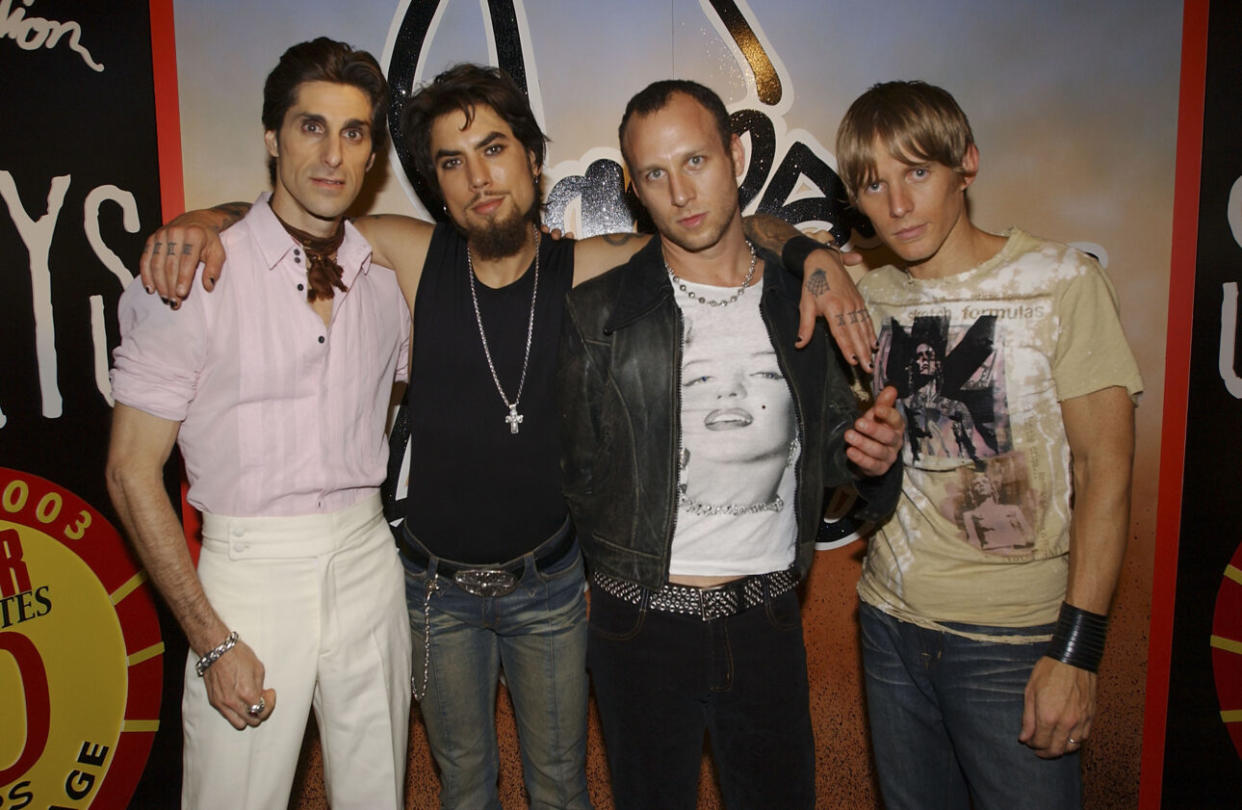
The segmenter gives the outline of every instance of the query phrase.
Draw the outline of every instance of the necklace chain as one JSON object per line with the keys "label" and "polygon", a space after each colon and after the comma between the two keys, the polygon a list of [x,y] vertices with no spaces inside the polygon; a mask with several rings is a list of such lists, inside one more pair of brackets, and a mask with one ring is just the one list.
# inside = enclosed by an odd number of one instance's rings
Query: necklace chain
{"label": "necklace chain", "polygon": [[750,285],[756,268],[757,258],[755,247],[748,239],[747,244],[750,251],[750,262],[748,271],[740,287],[728,299],[709,299],[704,296],[696,294],[688,289],[687,285],[672,269],[665,258],[663,260],[664,266],[672,281],[681,291],[700,304],[704,304],[714,307],[725,307],[737,301]]}
{"label": "necklace chain", "polygon": [[481,315],[476,288],[476,283],[470,248],[468,244],[466,248],[467,270],[474,312],[486,360],[494,383],[500,397],[508,410],[505,419],[511,434],[517,434],[524,417],[518,410],[528,369],[531,349],[537,296],[540,258],[540,235],[536,230],[535,237],[535,251],[532,292],[524,358],[518,389],[512,403],[507,397],[500,381],[490,350]]}

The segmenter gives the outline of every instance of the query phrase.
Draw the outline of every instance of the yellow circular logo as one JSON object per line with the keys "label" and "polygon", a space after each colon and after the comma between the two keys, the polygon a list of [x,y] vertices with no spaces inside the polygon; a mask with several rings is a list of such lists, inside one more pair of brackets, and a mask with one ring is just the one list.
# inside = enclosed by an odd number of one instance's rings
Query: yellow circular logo
{"label": "yellow circular logo", "polygon": [[25,807],[125,807],[143,770],[158,723],[161,694],[163,642],[145,572],[138,568],[116,529],[86,502],[46,479],[0,467],[0,719],[0,810],[19,810]]}

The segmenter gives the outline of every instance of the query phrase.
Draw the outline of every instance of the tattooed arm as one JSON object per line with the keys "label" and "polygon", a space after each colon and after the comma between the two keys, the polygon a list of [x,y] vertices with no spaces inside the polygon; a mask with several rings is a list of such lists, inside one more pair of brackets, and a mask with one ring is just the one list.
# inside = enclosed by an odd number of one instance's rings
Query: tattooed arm
{"label": "tattooed arm", "polygon": [[240,220],[249,211],[250,203],[232,202],[211,208],[186,212],[175,218],[148,238],[141,257],[140,272],[142,283],[147,292],[157,292],[175,308],[190,292],[195,271],[200,261],[205,265],[202,280],[203,288],[210,292],[219,276],[225,257],[219,238],[219,232]]}
{"label": "tattooed arm", "polygon": [[[788,269],[803,276],[803,291],[800,307],[801,316],[797,346],[802,347],[808,342],[813,332],[815,318],[820,315],[826,319],[831,333],[850,365],[861,365],[868,373],[873,370],[871,361],[876,337],[865,303],[844,266],[839,251],[826,247],[808,254],[803,267]],[[779,254],[788,239],[801,235],[799,231],[787,222],[771,215],[757,214],[744,219],[747,236],[757,244]],[[854,254],[850,254],[852,265],[861,259]]]}

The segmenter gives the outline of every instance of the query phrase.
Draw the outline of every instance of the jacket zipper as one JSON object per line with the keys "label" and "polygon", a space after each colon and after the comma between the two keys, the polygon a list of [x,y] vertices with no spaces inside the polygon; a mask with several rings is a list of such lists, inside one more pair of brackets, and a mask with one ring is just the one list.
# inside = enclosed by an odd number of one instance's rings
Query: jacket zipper
{"label": "jacket zipper", "polygon": [[796,564],[798,548],[801,538],[800,508],[800,495],[802,488],[802,468],[807,447],[805,440],[804,427],[806,420],[805,410],[797,392],[790,381],[789,367],[784,349],[774,337],[766,303],[768,297],[766,285],[763,293],[760,297],[759,308],[761,316],[769,341],[777,355],[783,379],[795,411],[795,432],[801,449],[797,459],[794,463],[795,485],[792,507],[795,520],[795,564]]}
{"label": "jacket zipper", "polygon": [[673,405],[672,412],[674,423],[674,430],[677,437],[676,450],[673,460],[674,474],[674,486],[672,490],[672,499],[671,516],[668,535],[666,539],[666,556],[664,576],[665,584],[669,580],[671,568],[671,549],[678,521],[680,503],[681,461],[684,448],[681,424],[681,395],[683,380],[682,358],[684,354],[685,331],[683,315],[675,300],[669,299],[675,313],[675,323],[679,333],[679,339],[675,347],[674,360],[676,378],[673,390]]}

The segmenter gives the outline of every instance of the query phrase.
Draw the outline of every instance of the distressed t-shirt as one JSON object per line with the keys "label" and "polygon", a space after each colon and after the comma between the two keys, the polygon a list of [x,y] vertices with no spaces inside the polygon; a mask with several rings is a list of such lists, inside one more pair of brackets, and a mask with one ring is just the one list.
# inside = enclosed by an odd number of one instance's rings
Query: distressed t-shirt
{"label": "distressed t-shirt", "polygon": [[906,622],[956,632],[944,622],[1021,627],[1054,623],[1067,583],[1071,492],[1070,453],[1059,402],[1113,386],[1123,386],[1133,399],[1143,389],[1140,374],[1120,325],[1116,292],[1095,261],[1083,252],[1012,229],[1001,252],[980,266],[946,278],[920,280],[891,265],[868,273],[859,284],[880,335],[874,389],[895,385],[906,426],[903,491],[894,515],[871,539],[858,588],[862,600]]}

